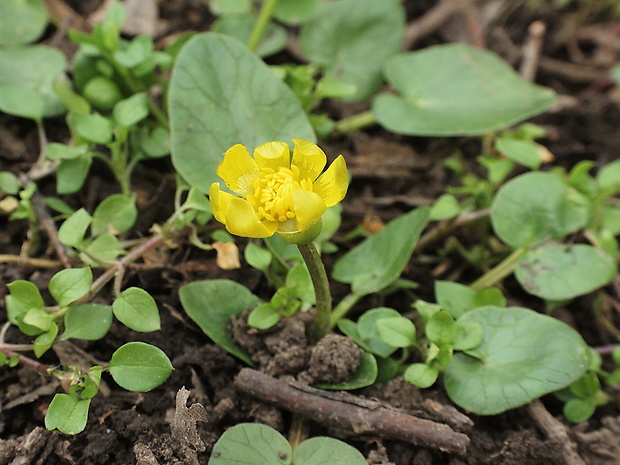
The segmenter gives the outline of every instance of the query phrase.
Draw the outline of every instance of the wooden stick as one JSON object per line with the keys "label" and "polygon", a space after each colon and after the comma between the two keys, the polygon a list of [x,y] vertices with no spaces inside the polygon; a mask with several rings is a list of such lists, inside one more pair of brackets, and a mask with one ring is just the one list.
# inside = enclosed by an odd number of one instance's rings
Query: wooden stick
{"label": "wooden stick", "polygon": [[470,440],[467,435],[454,431],[447,425],[416,417],[403,411],[382,407],[379,402],[361,399],[351,395],[320,390],[296,383],[286,383],[252,369],[243,368],[235,380],[235,386],[242,393],[251,395],[259,400],[302,415],[344,435],[363,435],[378,436],[384,439],[398,440],[421,446],[436,448],[442,451],[462,455],[466,453]]}

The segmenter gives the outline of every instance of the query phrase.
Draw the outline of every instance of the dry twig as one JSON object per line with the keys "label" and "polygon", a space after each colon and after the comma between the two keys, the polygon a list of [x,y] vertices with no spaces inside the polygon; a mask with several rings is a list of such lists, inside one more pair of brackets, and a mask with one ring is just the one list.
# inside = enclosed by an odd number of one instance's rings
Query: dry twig
{"label": "dry twig", "polygon": [[442,451],[461,455],[465,454],[470,441],[467,435],[455,431],[447,425],[419,418],[400,410],[384,408],[380,403],[341,393],[328,392],[295,383],[283,382],[255,370],[247,368],[241,370],[235,381],[236,388],[243,393],[292,412],[300,414],[329,428],[345,435],[363,435],[403,441],[421,446],[436,448]]}

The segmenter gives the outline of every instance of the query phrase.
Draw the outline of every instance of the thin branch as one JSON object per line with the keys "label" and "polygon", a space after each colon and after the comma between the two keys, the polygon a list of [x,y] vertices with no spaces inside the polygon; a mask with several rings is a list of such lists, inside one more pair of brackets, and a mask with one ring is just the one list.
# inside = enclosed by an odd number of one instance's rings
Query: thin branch
{"label": "thin branch", "polygon": [[379,402],[362,399],[346,394],[323,391],[295,383],[283,382],[255,370],[246,368],[241,370],[235,381],[236,388],[243,393],[292,412],[303,415],[342,435],[370,436],[403,441],[421,446],[435,448],[445,452],[464,455],[470,442],[467,435],[455,431],[447,425],[416,417],[400,410],[384,408]]}

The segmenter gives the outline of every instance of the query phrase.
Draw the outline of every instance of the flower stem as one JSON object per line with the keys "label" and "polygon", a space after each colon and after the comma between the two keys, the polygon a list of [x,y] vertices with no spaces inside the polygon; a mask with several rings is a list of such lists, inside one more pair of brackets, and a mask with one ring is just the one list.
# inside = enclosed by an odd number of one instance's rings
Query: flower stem
{"label": "flower stem", "polygon": [[328,278],[322,261],[319,253],[314,244],[297,244],[298,248],[306,264],[315,290],[316,302],[316,312],[314,332],[313,336],[316,341],[320,340],[330,329],[331,309],[331,296]]}
{"label": "flower stem", "polygon": [[515,250],[501,262],[482,276],[469,286],[472,290],[477,291],[490,287],[494,285],[513,272],[519,259],[523,255],[529,250],[527,247],[522,247]]}
{"label": "flower stem", "polygon": [[333,131],[334,134],[347,134],[352,132],[372,125],[376,123],[376,120],[371,110],[370,110],[341,119],[335,125]]}
{"label": "flower stem", "polygon": [[350,293],[341,300],[336,306],[333,311],[331,315],[330,322],[330,329],[336,326],[339,320],[345,316],[348,312],[363,296],[359,294],[354,293]]}
{"label": "flower stem", "polygon": [[274,9],[278,1],[279,0],[266,0],[262,6],[249,39],[247,45],[250,50],[255,51],[260,41],[271,18]]}

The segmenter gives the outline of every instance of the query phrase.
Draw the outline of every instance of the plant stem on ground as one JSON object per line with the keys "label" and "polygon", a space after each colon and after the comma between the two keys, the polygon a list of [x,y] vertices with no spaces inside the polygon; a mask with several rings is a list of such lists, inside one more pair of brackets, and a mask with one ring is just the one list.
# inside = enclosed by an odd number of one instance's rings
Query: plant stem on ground
{"label": "plant stem on ground", "polygon": [[279,0],[266,0],[263,4],[249,39],[247,45],[250,50],[255,51],[261,39],[262,38],[272,16],[273,11],[278,1]]}
{"label": "plant stem on ground", "polygon": [[315,325],[313,331],[313,337],[315,341],[320,340],[330,329],[331,312],[332,304],[328,278],[322,261],[319,253],[314,243],[308,244],[297,244],[298,248],[307,267],[315,290],[316,300],[316,308]]}
{"label": "plant stem on ground", "polygon": [[516,249],[507,257],[469,286],[472,290],[477,291],[493,286],[509,275],[513,272],[519,259],[529,250],[527,247],[522,247]]}
{"label": "plant stem on ground", "polygon": [[377,123],[372,110],[368,110],[342,119],[335,124],[333,131],[336,134],[347,134],[364,128]]}

